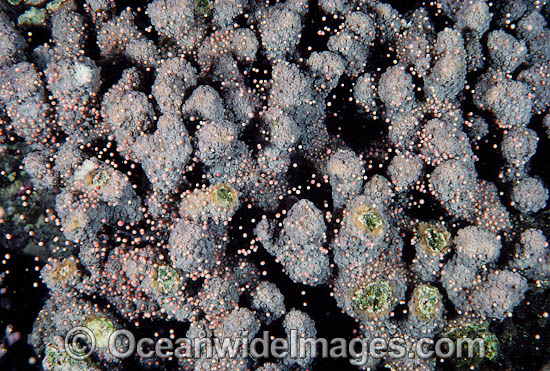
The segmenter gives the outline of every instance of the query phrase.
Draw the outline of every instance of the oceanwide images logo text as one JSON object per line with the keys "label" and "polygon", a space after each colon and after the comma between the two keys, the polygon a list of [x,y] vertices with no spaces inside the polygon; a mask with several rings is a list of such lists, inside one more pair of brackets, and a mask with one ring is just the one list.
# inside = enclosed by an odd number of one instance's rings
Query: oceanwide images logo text
{"label": "oceanwide images logo text", "polygon": [[135,356],[142,358],[179,359],[197,359],[201,358],[218,359],[235,359],[251,357],[255,359],[270,358],[312,359],[319,358],[348,359],[353,365],[364,366],[370,359],[391,358],[418,358],[422,359],[439,358],[483,357],[485,352],[485,344],[483,339],[460,338],[455,340],[448,338],[420,338],[413,341],[399,337],[387,338],[374,337],[369,339],[361,338],[346,339],[342,338],[311,338],[302,336],[297,330],[290,330],[288,338],[278,338],[271,336],[268,331],[264,331],[261,337],[250,338],[248,331],[244,331],[238,336],[227,337],[165,338],[150,338],[144,337],[137,339],[132,332],[124,329],[114,330],[108,333],[96,333],[85,327],[76,327],[69,331],[64,339],[64,349],[70,357],[77,360],[83,360],[97,353],[112,358],[123,359]]}

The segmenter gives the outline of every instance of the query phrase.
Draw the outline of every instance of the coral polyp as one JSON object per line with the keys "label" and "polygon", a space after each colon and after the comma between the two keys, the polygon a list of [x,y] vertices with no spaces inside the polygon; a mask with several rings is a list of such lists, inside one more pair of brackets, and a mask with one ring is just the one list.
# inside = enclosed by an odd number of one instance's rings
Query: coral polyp
{"label": "coral polyp", "polygon": [[91,331],[95,338],[96,346],[106,349],[109,345],[109,340],[111,336],[115,330],[115,326],[111,320],[107,317],[103,316],[95,316],[93,315],[84,322],[84,326]]}
{"label": "coral polyp", "polygon": [[376,211],[366,210],[359,214],[357,218],[359,223],[361,223],[371,234],[378,229],[383,226],[383,221],[379,214]]}
{"label": "coral polyp", "polygon": [[213,202],[218,206],[222,208],[226,208],[228,209],[232,208],[237,204],[238,200],[238,192],[233,188],[229,185],[224,184],[220,184],[212,187],[212,191],[211,189]]}
{"label": "coral polyp", "polygon": [[427,224],[428,223],[421,223],[419,227],[419,234],[422,242],[421,242],[425,249],[429,251],[433,254],[437,254],[444,253],[447,248],[450,241],[450,234],[447,230],[440,226]]}
{"label": "coral polyp", "polygon": [[357,289],[354,295],[354,301],[359,311],[364,312],[371,317],[375,317],[386,314],[390,311],[395,300],[394,291],[389,281],[379,280],[368,284]]}
{"label": "coral polyp", "polygon": [[377,209],[372,207],[367,206],[359,208],[355,212],[356,224],[366,235],[375,236],[380,236],[383,234],[386,224],[385,220],[381,214]]}
{"label": "coral polyp", "polygon": [[413,301],[416,313],[424,320],[428,320],[432,319],[436,316],[438,312],[442,310],[442,297],[437,288],[424,284],[416,287],[413,293]]}
{"label": "coral polyp", "polygon": [[154,276],[155,285],[161,291],[165,293],[169,293],[174,291],[178,287],[181,280],[181,276],[177,270],[167,265],[161,265],[156,268]]}

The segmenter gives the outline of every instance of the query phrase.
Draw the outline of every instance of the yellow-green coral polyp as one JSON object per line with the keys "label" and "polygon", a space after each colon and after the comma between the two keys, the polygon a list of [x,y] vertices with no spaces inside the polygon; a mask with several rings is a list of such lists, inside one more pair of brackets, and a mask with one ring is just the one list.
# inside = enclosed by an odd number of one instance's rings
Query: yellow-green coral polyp
{"label": "yellow-green coral polyp", "polygon": [[234,207],[237,203],[238,199],[238,192],[232,187],[226,184],[218,184],[212,188],[212,199],[215,204],[220,207],[229,209]]}
{"label": "yellow-green coral polyp", "polygon": [[359,210],[356,214],[356,224],[362,229],[369,235],[377,236],[381,235],[384,229],[385,223],[383,218],[379,211],[373,208],[366,207]]}
{"label": "yellow-green coral polyp", "polygon": [[434,254],[440,253],[444,253],[448,248],[450,238],[450,234],[446,229],[442,227],[437,225],[433,225],[426,223],[420,223],[419,230],[419,234],[421,239],[421,243],[424,249]]}
{"label": "yellow-green coral polyp", "polygon": [[170,292],[174,291],[177,287],[180,280],[180,276],[178,272],[173,268],[167,265],[162,265],[157,268],[155,276],[155,283],[161,291],[166,292]]}
{"label": "yellow-green coral polyp", "polygon": [[115,330],[113,322],[108,317],[99,315],[101,316],[92,316],[86,321],[85,326],[87,328],[92,332],[95,338],[96,346],[100,348],[107,348],[109,343],[109,339],[111,335]]}
{"label": "yellow-green coral polyp", "polygon": [[386,280],[377,280],[359,288],[355,293],[353,299],[358,310],[372,317],[376,317],[388,313],[391,309],[394,298],[394,291],[392,285]]}
{"label": "yellow-green coral polyp", "polygon": [[439,311],[441,307],[441,296],[437,288],[426,284],[422,284],[416,288],[413,294],[413,298],[415,306],[415,310],[421,319],[427,320],[431,319],[435,317]]}

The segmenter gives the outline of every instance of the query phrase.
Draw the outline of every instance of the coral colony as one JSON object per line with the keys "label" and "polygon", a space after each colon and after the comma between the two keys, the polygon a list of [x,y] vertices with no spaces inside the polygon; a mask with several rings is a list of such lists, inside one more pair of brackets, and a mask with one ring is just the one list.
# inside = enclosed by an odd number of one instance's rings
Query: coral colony
{"label": "coral colony", "polygon": [[[197,357],[163,359],[159,357],[119,359],[109,352],[109,336],[116,329],[138,330],[147,322],[163,330],[186,325],[185,338],[257,337],[264,329],[278,329],[278,336],[320,336],[313,313],[325,311],[322,307],[288,305],[288,291],[326,288],[318,304],[337,307],[355,326],[351,336],[366,340],[400,338],[411,344],[421,339],[483,337],[485,350],[472,359],[442,360],[414,356],[371,358],[358,369],[434,370],[445,365],[474,367],[500,358],[499,339],[490,328],[511,316],[529,292],[550,284],[550,255],[546,209],[548,194],[544,176],[531,164],[550,135],[550,10],[545,0],[443,0],[403,6],[371,0],[163,0],[141,1],[89,0],[9,0],[0,2],[1,237],[6,260],[22,254],[33,256],[47,291],[30,333],[22,336],[35,350],[35,366],[48,370],[99,370],[146,369],[291,371],[323,369],[312,351],[299,358]],[[95,348],[88,358],[76,359],[68,354],[64,337],[77,326],[87,327],[95,336]],[[4,341],[0,355],[11,351]]]}

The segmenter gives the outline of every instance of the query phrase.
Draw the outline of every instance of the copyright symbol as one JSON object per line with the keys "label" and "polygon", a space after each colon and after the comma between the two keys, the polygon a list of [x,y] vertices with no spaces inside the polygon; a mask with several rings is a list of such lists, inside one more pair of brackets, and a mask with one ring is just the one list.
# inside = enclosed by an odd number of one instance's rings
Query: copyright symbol
{"label": "copyright symbol", "polygon": [[76,360],[82,360],[88,358],[95,349],[96,345],[96,340],[94,335],[91,330],[85,327],[75,327],[70,330],[65,337],[64,341],[65,349],[66,353],[72,358]]}

